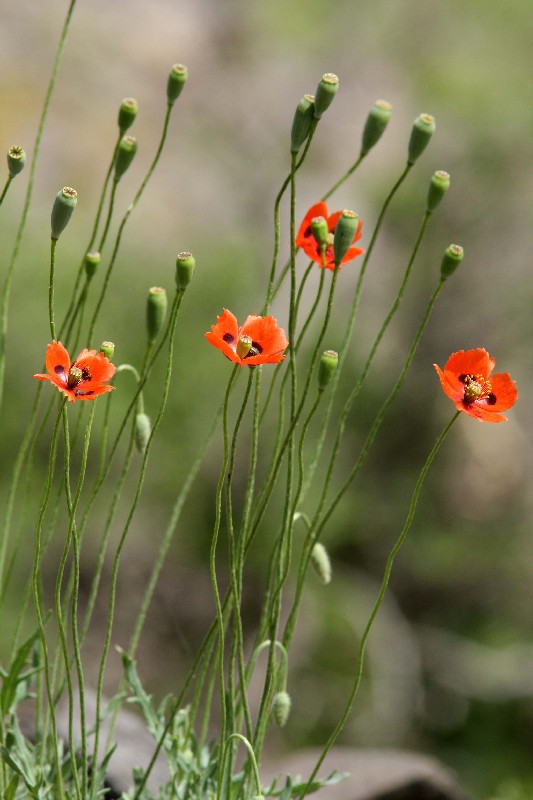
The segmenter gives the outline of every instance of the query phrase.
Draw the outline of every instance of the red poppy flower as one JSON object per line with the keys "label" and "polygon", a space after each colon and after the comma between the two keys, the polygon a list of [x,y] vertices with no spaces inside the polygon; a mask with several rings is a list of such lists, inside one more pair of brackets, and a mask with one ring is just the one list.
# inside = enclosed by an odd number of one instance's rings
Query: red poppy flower
{"label": "red poppy flower", "polygon": [[60,342],[54,340],[47,348],[45,365],[48,374],[35,374],[34,378],[51,381],[67,398],[71,402],[78,400],[94,400],[98,395],[114,390],[113,386],[103,384],[114,376],[116,367],[103,354],[93,350],[83,349],[76,360],[71,362],[68,352]]}
{"label": "red poppy flower", "polygon": [[[311,230],[311,221],[317,217],[324,217],[327,223],[329,233],[326,251],[326,269],[334,270],[333,236],[337,223],[343,212],[339,211],[329,215],[326,202],[318,202],[309,209],[302,222],[295,241],[297,247],[303,249],[310,259],[322,266],[322,260],[320,248]],[[342,260],[341,265],[354,259],[365,252],[362,248],[351,246]],[[359,221],[353,240],[352,245],[361,238],[362,221]]]}
{"label": "red poppy flower", "polygon": [[451,355],[443,371],[435,363],[434,365],[445,393],[455,404],[456,408],[479,420],[490,422],[500,422],[508,419],[499,412],[512,408],[517,398],[516,384],[507,373],[499,373],[489,378],[495,365],[495,360],[491,358],[485,349],[479,348],[466,351],[459,351]]}
{"label": "red poppy flower", "polygon": [[211,332],[206,332],[205,336],[212,345],[220,349],[228,359],[241,366],[245,365],[252,366],[264,363],[277,363],[284,359],[283,351],[289,345],[284,330],[278,327],[276,319],[270,316],[263,317],[250,314],[243,325],[239,328],[235,316],[225,308],[223,312],[217,319],[217,325],[211,326]]}

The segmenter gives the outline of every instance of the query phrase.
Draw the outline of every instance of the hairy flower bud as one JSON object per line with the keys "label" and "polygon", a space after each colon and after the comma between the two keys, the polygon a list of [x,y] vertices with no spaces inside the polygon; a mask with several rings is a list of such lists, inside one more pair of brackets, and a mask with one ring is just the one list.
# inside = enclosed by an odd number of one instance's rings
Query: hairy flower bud
{"label": "hairy flower bud", "polygon": [[296,154],[307,139],[309,135],[314,113],[314,105],[315,99],[313,95],[305,94],[297,105],[293,120],[291,132],[291,152]]}
{"label": "hairy flower bud", "polygon": [[442,279],[446,279],[452,275],[460,264],[464,256],[464,251],[462,247],[452,243],[446,250],[441,265],[441,275]]}
{"label": "hairy flower bud", "polygon": [[9,174],[12,179],[23,170],[26,159],[26,154],[22,147],[16,145],[9,148],[7,155],[7,161]]}
{"label": "hairy flower bud", "polygon": [[322,583],[326,585],[331,582],[332,572],[330,559],[326,549],[322,543],[316,542],[313,547],[311,553],[311,562],[316,572]]}
{"label": "hairy flower bud", "polygon": [[332,103],[339,86],[339,80],[336,74],[331,73],[327,73],[323,75],[317,87],[315,96],[314,115],[315,119],[320,119],[323,114]]}
{"label": "hairy flower bud", "polygon": [[408,146],[408,156],[407,163],[410,165],[414,164],[426,148],[436,128],[435,120],[433,116],[423,113],[414,122]]}
{"label": "hairy flower bud", "polygon": [[138,451],[143,455],[145,451],[151,434],[151,421],[147,414],[143,413],[137,413],[135,421],[135,443]]}
{"label": "hairy flower bud", "polygon": [[363,131],[362,138],[360,156],[366,155],[369,151],[379,140],[383,134],[389,122],[392,112],[392,108],[391,104],[383,100],[378,100],[371,109],[367,117]]}
{"label": "hairy flower bud", "polygon": [[319,366],[318,379],[318,389],[320,392],[324,390],[330,381],[338,365],[338,353],[332,350],[327,350],[322,355]]}
{"label": "hairy flower bud", "polygon": [[77,200],[77,192],[73,189],[69,187],[64,187],[56,196],[53,207],[51,217],[51,238],[57,240],[68,223],[76,206]]}
{"label": "hairy flower bud", "polygon": [[108,360],[112,360],[114,355],[115,347],[115,343],[108,341],[101,342],[100,351]]}
{"label": "hairy flower bud", "polygon": [[120,106],[118,116],[118,125],[120,133],[123,134],[131,127],[138,113],[138,104],[136,99],[132,98],[124,98]]}
{"label": "hairy flower bud", "polygon": [[181,93],[188,77],[188,72],[187,67],[182,64],[174,64],[169,74],[167,85],[167,99],[169,104],[172,105]]}
{"label": "hairy flower bud", "polygon": [[284,727],[289,717],[291,706],[291,700],[289,694],[285,691],[281,691],[276,693],[273,699],[273,714],[276,724],[280,727]]}
{"label": "hairy flower bud", "polygon": [[92,278],[96,272],[97,268],[100,263],[101,259],[100,253],[96,251],[91,251],[86,254],[84,263],[86,275],[88,279]]}
{"label": "hairy flower bud", "polygon": [[151,345],[155,341],[165,321],[168,304],[166,290],[160,287],[151,287],[148,294],[146,310],[146,317],[148,341]]}

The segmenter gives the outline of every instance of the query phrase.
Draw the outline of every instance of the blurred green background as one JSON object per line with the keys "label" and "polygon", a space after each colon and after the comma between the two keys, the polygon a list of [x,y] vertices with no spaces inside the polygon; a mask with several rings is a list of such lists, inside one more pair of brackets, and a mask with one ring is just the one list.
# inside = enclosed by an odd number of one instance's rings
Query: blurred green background
{"label": "blurred green background", "polygon": [[[357,638],[381,577],[385,558],[401,526],[418,470],[453,408],[439,389],[432,365],[458,349],[484,346],[518,382],[520,398],[506,425],[491,426],[460,418],[430,473],[409,540],[395,566],[389,597],[370,642],[366,683],[342,739],[345,744],[406,747],[434,753],[456,769],[462,783],[478,797],[488,797],[509,779],[517,779],[526,798],[533,790],[533,664],[531,503],[528,477],[531,465],[531,233],[533,106],[530,102],[533,22],[530,0],[503,3],[492,0],[374,0],[370,2],[166,0],[78,0],[41,150],[27,234],[15,275],[10,313],[5,403],[2,414],[1,495],[4,504],[12,468],[33,397],[32,374],[39,370],[48,336],[47,309],[49,214],[54,195],[65,184],[78,189],[79,205],[58,250],[58,308],[66,300],[86,244],[115,137],[117,108],[123,96],[136,96],[141,109],[133,131],[140,145],[134,165],[122,181],[116,213],[125,211],[155,151],[164,115],[166,77],[172,62],[186,63],[191,77],[174,111],[168,142],[158,169],[128,227],[94,343],[115,341],[117,361],[139,364],[144,345],[144,303],[150,285],[172,287],[176,253],[187,248],[197,256],[197,270],[180,318],[174,386],[139,510],[123,557],[115,642],[126,643],[134,610],[176,495],[223,394],[229,366],[202,338],[225,305],[241,319],[261,309],[271,259],[273,200],[288,170],[288,137],[295,103],[329,70],[340,75],[339,95],[320,125],[298,185],[298,218],[356,159],[366,112],[378,97],[392,102],[395,111],[385,137],[330,203],[330,208],[356,208],[364,222],[362,246],[366,246],[383,199],[403,168],[411,121],[422,111],[436,115],[437,133],[393,204],[368,270],[355,336],[355,359],[345,368],[345,387],[355,380],[403,273],[421,220],[429,178],[437,168],[451,172],[451,190],[432,221],[401,311],[388,333],[346,436],[338,476],[351,464],[378,403],[399,372],[425,302],[436,281],[442,253],[451,241],[465,246],[465,263],[444,289],[400,395],[363,472],[334,515],[324,540],[334,560],[335,580],[327,591],[311,580],[288,683],[295,707],[290,726],[274,745],[280,749],[322,742],[336,719],[350,687]],[[187,659],[212,616],[212,597],[206,561],[220,458],[220,442],[213,448],[181,518],[139,653],[140,672],[156,695],[177,685]],[[31,157],[38,119],[67,2],[0,1],[0,147],[21,144]],[[28,168],[12,185],[0,217],[2,277],[10,256],[28,177]],[[337,346],[358,262],[343,269],[338,309],[327,346]],[[16,569],[22,581],[31,561],[34,527],[29,513],[20,519],[28,550]],[[263,554],[253,552],[248,602],[252,622]],[[48,449],[44,441],[37,452],[35,503],[39,498]],[[90,582],[95,556],[89,532],[83,566],[83,590]],[[155,377],[146,393],[147,410],[156,409],[161,383]],[[87,647],[88,659],[102,644],[98,624]],[[280,299],[272,311],[286,326],[286,306]],[[15,610],[20,601],[13,581],[8,604]],[[118,659],[112,658],[109,687],[119,673]],[[1,649],[4,654],[12,634],[7,624]],[[286,214],[281,238],[287,253]],[[106,615],[104,591],[98,620]]]}

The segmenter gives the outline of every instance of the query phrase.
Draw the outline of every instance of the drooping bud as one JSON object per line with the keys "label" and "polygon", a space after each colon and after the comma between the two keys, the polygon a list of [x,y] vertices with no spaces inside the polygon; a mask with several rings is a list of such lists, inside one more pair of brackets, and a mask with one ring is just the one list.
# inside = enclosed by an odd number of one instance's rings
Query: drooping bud
{"label": "drooping bud", "polygon": [[182,64],[174,64],[169,74],[167,85],[167,96],[168,102],[171,106],[181,93],[186,81],[188,77],[188,71],[186,66]]}
{"label": "drooping bud", "polygon": [[85,254],[85,263],[84,261],[86,275],[88,279],[92,278],[96,272],[97,268],[100,263],[101,259],[100,253],[97,251],[91,251]]}
{"label": "drooping bud", "polygon": [[112,360],[114,354],[115,348],[115,344],[109,341],[105,341],[101,343],[100,349],[100,353],[104,355],[108,360]]}
{"label": "drooping bud", "polygon": [[141,454],[144,454],[151,434],[151,421],[147,414],[143,413],[137,413],[135,421],[135,443],[138,450]]}
{"label": "drooping bud", "polygon": [[241,335],[237,343],[236,352],[239,357],[243,359],[248,355],[252,347],[253,341],[251,337],[246,335]]}
{"label": "drooping bud", "polygon": [[156,339],[165,321],[168,304],[166,290],[161,287],[151,287],[148,294],[146,310],[147,334],[149,343],[152,344]]}
{"label": "drooping bud", "polygon": [[136,99],[132,98],[123,99],[119,109],[118,118],[118,125],[120,133],[123,134],[131,127],[138,113],[138,104]]}
{"label": "drooping bud", "polygon": [[321,216],[312,219],[311,224],[311,231],[316,241],[320,247],[327,247],[329,234],[328,225],[326,219]]}
{"label": "drooping bud", "polygon": [[7,161],[9,174],[12,179],[23,170],[26,159],[26,154],[22,147],[16,145],[9,148],[7,155]]}
{"label": "drooping bud", "polygon": [[273,714],[276,724],[280,727],[284,727],[289,717],[291,706],[291,700],[289,694],[285,691],[281,691],[276,693],[273,699]]}
{"label": "drooping bud", "polygon": [[291,132],[291,153],[297,153],[308,138],[314,114],[314,105],[315,99],[313,95],[305,94],[297,105],[293,120]]}
{"label": "drooping bud", "polygon": [[426,209],[428,213],[432,212],[439,204],[448,190],[450,185],[450,175],[446,172],[442,170],[438,170],[433,175],[430,184],[428,192]]}
{"label": "drooping bud", "polygon": [[464,256],[464,251],[462,247],[452,243],[446,250],[441,265],[441,275],[442,279],[446,279],[452,275],[460,264]]}
{"label": "drooping bud", "polygon": [[408,156],[407,163],[412,166],[423,152],[427,146],[436,129],[436,125],[434,117],[425,113],[418,116],[413,125],[408,146]]}
{"label": "drooping bud", "polygon": [[383,134],[389,122],[392,112],[392,105],[384,100],[377,100],[369,113],[363,130],[360,156],[366,155],[369,151],[379,140]]}
{"label": "drooping bud", "polygon": [[323,584],[326,585],[331,582],[332,572],[330,559],[326,549],[322,543],[316,542],[313,547],[311,553],[311,562],[318,576]]}
{"label": "drooping bud", "polygon": [[195,260],[193,256],[190,252],[184,251],[180,253],[179,252],[176,263],[176,284],[178,291],[184,291],[190,283],[195,267]]}
{"label": "drooping bud", "polygon": [[357,230],[359,218],[358,214],[350,210],[344,210],[335,227],[333,247],[334,247],[334,260],[336,265],[339,265],[346,254],[352,243]]}
{"label": "drooping bud", "polygon": [[330,73],[325,73],[317,86],[315,97],[314,114],[315,119],[320,119],[323,114],[332,103],[339,86],[339,80],[336,74]]}
{"label": "drooping bud", "polygon": [[137,151],[137,142],[136,138],[130,135],[127,135],[122,137],[117,149],[114,167],[114,181],[118,182],[122,176],[130,166]]}
{"label": "drooping bud", "polygon": [[76,206],[77,200],[77,192],[72,188],[68,187],[64,187],[56,196],[53,207],[51,217],[51,238],[57,240],[69,221]]}
{"label": "drooping bud", "polygon": [[327,350],[322,355],[319,366],[318,379],[318,389],[321,393],[326,387],[330,381],[338,365],[338,353],[332,350]]}

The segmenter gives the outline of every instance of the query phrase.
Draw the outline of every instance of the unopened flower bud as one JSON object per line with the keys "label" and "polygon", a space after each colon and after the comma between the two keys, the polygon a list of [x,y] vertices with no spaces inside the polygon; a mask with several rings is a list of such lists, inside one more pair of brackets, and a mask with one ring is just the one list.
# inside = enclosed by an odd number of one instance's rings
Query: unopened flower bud
{"label": "unopened flower bud", "polygon": [[135,421],[135,443],[138,450],[141,454],[144,454],[151,434],[151,421],[147,414],[143,413],[137,413]]}
{"label": "unopened flower bud", "polygon": [[311,231],[318,245],[325,248],[328,244],[329,231],[327,222],[325,218],[321,216],[312,219],[311,224]]}
{"label": "unopened flower bud", "polygon": [[56,196],[53,207],[51,217],[51,238],[57,240],[69,221],[76,206],[77,200],[77,194],[75,190],[69,187],[64,187]]}
{"label": "unopened flower bud", "polygon": [[104,355],[108,360],[112,360],[114,354],[115,348],[115,344],[109,341],[105,341],[101,343],[100,349],[100,353]]}
{"label": "unopened flower bud", "polygon": [[320,119],[322,115],[332,103],[339,86],[339,80],[336,74],[331,73],[327,73],[323,75],[321,80],[318,85],[315,96],[314,113],[315,119]]}
{"label": "unopened flower bud", "polygon": [[352,243],[357,230],[359,218],[358,214],[350,210],[344,210],[336,225],[334,233],[334,260],[336,265],[339,265],[346,254]]}
{"label": "unopened flower bud", "polygon": [[368,115],[363,131],[360,155],[365,156],[369,151],[379,140],[383,134],[389,122],[392,112],[392,108],[391,104],[384,100],[378,100],[371,109]]}
{"label": "unopened flower bud", "polygon": [[431,213],[440,203],[450,186],[450,176],[447,172],[440,170],[434,173],[431,180],[428,192],[426,211]]}
{"label": "unopened flower bud", "polygon": [[408,146],[408,156],[407,163],[410,165],[414,164],[426,148],[436,128],[435,120],[433,116],[423,113],[414,122]]}
{"label": "unopened flower bud", "polygon": [[338,353],[332,350],[327,350],[322,355],[319,366],[318,381],[318,389],[320,392],[324,390],[330,381],[338,365]]}
{"label": "unopened flower bud", "polygon": [[127,135],[123,136],[118,146],[115,158],[114,171],[114,181],[117,183],[130,166],[137,151],[137,141],[135,137]]}
{"label": "unopened flower bud", "polygon": [[118,125],[120,133],[123,134],[131,127],[138,113],[138,104],[136,99],[132,98],[124,98],[120,106],[118,116]]}
{"label": "unopened flower bud", "polygon": [[252,347],[253,341],[251,337],[246,335],[241,335],[237,343],[236,352],[239,357],[243,359],[247,356],[250,351]]}
{"label": "unopened flower bud", "polygon": [[7,161],[9,174],[12,179],[23,170],[26,159],[26,154],[22,147],[16,145],[9,148],[7,155]]}
{"label": "unopened flower bud", "polygon": [[165,321],[168,304],[166,290],[160,287],[151,287],[148,294],[146,310],[147,334],[149,343],[152,344],[156,339]]}
{"label": "unopened flower bud", "polygon": [[284,727],[289,717],[291,706],[291,700],[289,694],[285,691],[281,691],[276,693],[273,699],[273,714],[276,724],[280,727]]}
{"label": "unopened flower bud", "polygon": [[311,553],[311,562],[316,572],[322,583],[326,585],[331,582],[332,572],[330,559],[326,549],[322,543],[316,542],[313,547]]}
{"label": "unopened flower bud", "polygon": [[168,102],[171,106],[181,93],[186,81],[188,77],[188,72],[187,67],[182,64],[175,64],[170,71],[167,84],[167,96]]}
{"label": "unopened flower bud", "polygon": [[178,254],[176,265],[176,284],[178,291],[184,291],[190,282],[195,268],[195,260],[193,256],[190,252],[185,251]]}
{"label": "unopened flower bud", "polygon": [[87,253],[86,252],[84,265],[87,278],[90,279],[93,277],[96,272],[97,268],[100,263],[101,259],[100,253],[96,251],[91,251]]}
{"label": "unopened flower bud", "polygon": [[452,275],[460,264],[464,256],[464,251],[462,247],[452,243],[446,250],[441,265],[441,275],[442,279],[446,279]]}
{"label": "unopened flower bud", "polygon": [[293,120],[291,132],[291,153],[297,153],[308,138],[314,113],[314,105],[315,99],[313,95],[305,94],[297,105]]}

